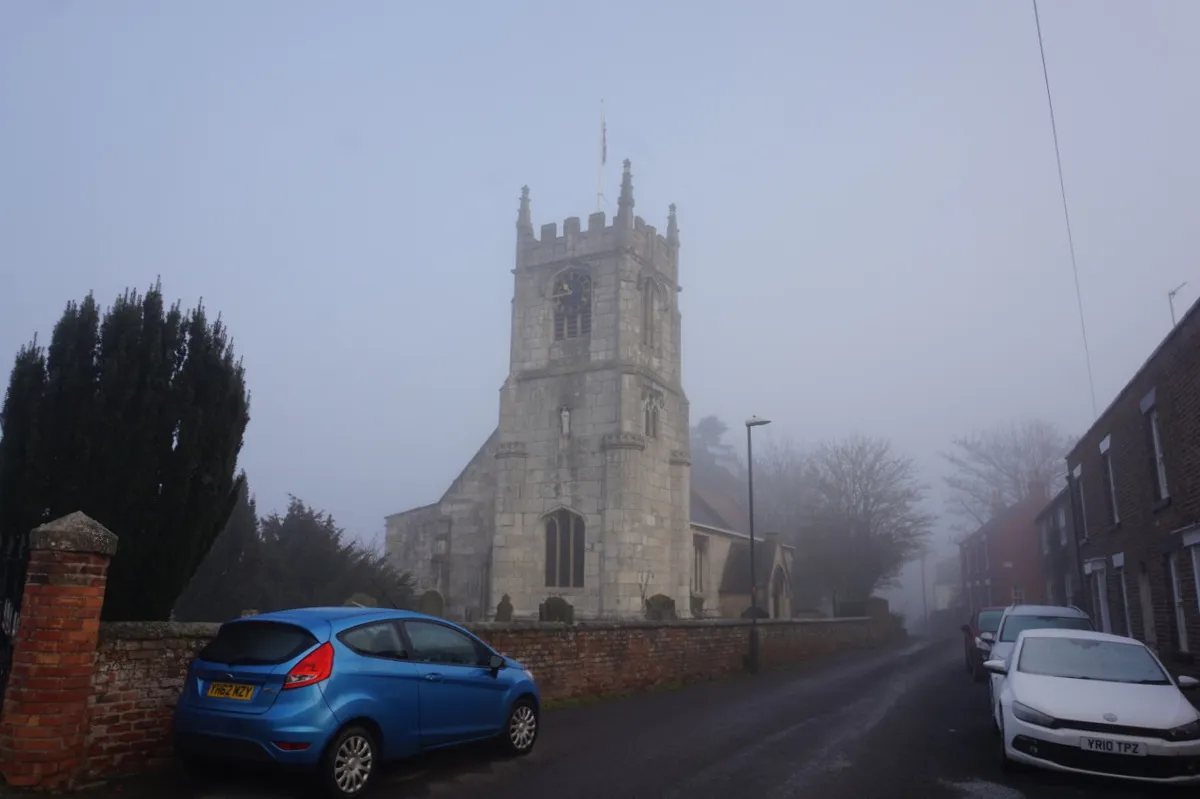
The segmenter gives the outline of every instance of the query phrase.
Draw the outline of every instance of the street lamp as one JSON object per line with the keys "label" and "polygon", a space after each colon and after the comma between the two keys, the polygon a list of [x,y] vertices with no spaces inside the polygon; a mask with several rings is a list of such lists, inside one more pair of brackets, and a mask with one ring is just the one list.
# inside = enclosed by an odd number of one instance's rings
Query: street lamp
{"label": "street lamp", "polygon": [[749,524],[750,575],[751,621],[747,670],[751,673],[757,673],[759,666],[759,639],[757,622],[758,616],[756,571],[755,563],[754,510],[753,475],[752,428],[769,424],[770,420],[753,416],[745,422],[747,433],[748,506]]}

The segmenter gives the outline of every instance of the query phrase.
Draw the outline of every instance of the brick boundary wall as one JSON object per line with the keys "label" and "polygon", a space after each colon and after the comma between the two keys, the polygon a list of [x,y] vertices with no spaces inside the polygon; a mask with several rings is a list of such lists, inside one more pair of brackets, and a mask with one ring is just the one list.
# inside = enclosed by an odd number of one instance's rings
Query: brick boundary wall
{"label": "brick boundary wall", "polygon": [[88,723],[88,710],[108,564],[117,544],[116,536],[80,512],[37,527],[30,535],[30,554],[11,669],[0,716],[0,771],[10,786],[52,788],[71,787],[82,766]]}
{"label": "brick boundary wall", "polygon": [[[463,624],[501,652],[517,659],[533,672],[546,699],[571,699],[650,689],[659,685],[706,680],[741,672],[749,634],[749,622],[743,620],[582,622],[571,625],[535,622]],[[166,761],[172,754],[169,728],[172,710],[182,687],[190,659],[215,635],[219,625],[160,622],[102,623],[92,687],[91,712],[84,777],[89,780],[140,771]],[[760,659],[765,667],[797,664],[838,652],[880,646],[900,634],[888,619],[849,618],[845,619],[760,621]]]}
{"label": "brick boundary wall", "polygon": [[[37,528],[30,536],[31,553],[11,671],[0,721],[0,771],[9,785],[40,789],[73,789],[104,777],[135,773],[171,757],[170,720],[192,657],[215,635],[220,625],[164,622],[100,623],[108,563],[117,546],[116,536],[79,512]],[[742,671],[751,622],[740,620],[689,620],[668,622],[598,621],[563,624],[534,622],[482,623],[464,625],[496,648],[519,660],[534,673],[546,699],[569,699],[643,690],[662,685],[716,678]],[[903,634],[890,617],[759,621],[761,662],[767,667],[797,664],[837,652],[879,646]]]}

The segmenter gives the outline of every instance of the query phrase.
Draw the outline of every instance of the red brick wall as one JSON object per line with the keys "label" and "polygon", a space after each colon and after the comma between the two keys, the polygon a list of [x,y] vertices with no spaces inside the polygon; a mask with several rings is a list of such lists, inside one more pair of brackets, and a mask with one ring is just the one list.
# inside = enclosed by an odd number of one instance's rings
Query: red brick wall
{"label": "red brick wall", "polygon": [[71,786],[80,768],[82,745],[87,727],[87,703],[90,692],[89,679],[94,667],[100,611],[104,596],[108,558],[102,555],[46,548],[33,551],[29,562],[14,653],[0,724],[0,766],[9,785],[59,788]]}
{"label": "red brick wall", "polygon": [[[633,622],[586,623],[573,626],[533,623],[467,625],[485,640],[532,670],[547,699],[575,698],[651,688],[657,685],[714,678],[742,671],[750,625],[743,621],[714,620],[665,623]],[[118,623],[102,625],[92,689],[86,770],[88,778],[138,770],[170,754],[169,721],[192,655],[216,632],[216,625],[157,623]],[[761,660],[766,667],[800,663],[836,652],[879,645],[898,634],[890,619],[760,621]]]}
{"label": "red brick wall", "polygon": [[[1171,335],[1124,388],[1068,456],[1069,469],[1082,466],[1082,496],[1086,519],[1087,540],[1082,540],[1080,508],[1074,507],[1076,530],[1081,532],[1080,559],[1104,558],[1106,562],[1108,603],[1115,630],[1123,629],[1123,609],[1119,573],[1113,568],[1112,555],[1124,554],[1130,620],[1135,638],[1148,639],[1138,584],[1139,571],[1144,567],[1151,587],[1150,613],[1160,654],[1183,672],[1200,673],[1200,599],[1189,553],[1181,548],[1180,530],[1200,522],[1200,313],[1190,311]],[[1155,392],[1170,500],[1159,504],[1154,499],[1150,449],[1140,402],[1151,390]],[[1175,613],[1170,582],[1162,557],[1177,552],[1191,654],[1176,653],[1172,644]],[[1110,455],[1119,521],[1113,524],[1105,487],[1099,443],[1110,435]]]}
{"label": "red brick wall", "polygon": [[[1014,586],[1022,590],[1025,603],[1037,604],[1044,601],[1045,586],[1036,517],[1049,500],[1044,494],[1034,494],[1001,513],[1000,518],[990,522],[963,541],[963,593],[976,608],[988,605],[1001,606],[1012,604]],[[981,545],[986,533],[987,560],[985,569],[977,553]],[[986,585],[972,587],[975,582],[981,583],[990,579],[990,602]]]}
{"label": "red brick wall", "polygon": [[112,773],[136,771],[172,755],[168,733],[172,710],[180,692],[190,662],[197,651],[215,635],[219,625],[157,622],[121,622],[101,624],[96,665],[92,673],[85,774],[90,777]]}

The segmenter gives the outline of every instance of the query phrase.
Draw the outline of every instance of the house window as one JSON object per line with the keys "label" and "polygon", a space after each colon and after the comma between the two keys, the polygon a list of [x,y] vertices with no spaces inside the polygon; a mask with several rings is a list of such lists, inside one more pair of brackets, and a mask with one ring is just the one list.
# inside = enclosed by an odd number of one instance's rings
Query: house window
{"label": "house window", "polygon": [[1057,510],[1056,518],[1059,535],[1059,540],[1060,546],[1066,547],[1068,539],[1065,508],[1061,504]]}
{"label": "house window", "polygon": [[694,551],[693,558],[692,591],[702,595],[707,589],[707,582],[706,578],[708,547],[708,538],[704,536],[693,536],[693,547]]}
{"label": "house window", "polygon": [[1159,413],[1156,404],[1154,391],[1142,401],[1142,407],[1149,458],[1149,468],[1156,501],[1163,501],[1169,497]]}
{"label": "house window", "polygon": [[1115,525],[1120,521],[1119,517],[1112,464],[1110,445],[1110,436],[1106,436],[1100,443],[1101,462],[1103,474],[1104,488],[1111,524]]}
{"label": "house window", "polygon": [[986,572],[990,571],[990,565],[987,546],[987,537],[985,533],[981,538],[982,559],[983,569]]}
{"label": "house window", "polygon": [[558,341],[589,336],[591,331],[592,305],[592,283],[590,278],[585,272],[573,270],[564,273],[556,277],[553,290],[554,312],[554,340]]}
{"label": "house window", "polygon": [[1012,591],[1012,604],[1017,605],[1024,604],[1025,598],[1023,588],[1019,586],[1013,586]]}
{"label": "house window", "polygon": [[1106,573],[1105,569],[1101,568],[1092,572],[1093,593],[1095,606],[1099,612],[1102,631],[1110,634],[1112,630],[1108,598]]}
{"label": "house window", "polygon": [[1088,538],[1087,519],[1082,486],[1082,469],[1081,465],[1077,465],[1074,470],[1071,482],[1073,503],[1078,512],[1079,525],[1078,534],[1079,538],[1085,542]]}
{"label": "house window", "polygon": [[643,285],[642,300],[643,305],[642,314],[642,343],[649,347],[654,347],[657,343],[657,309],[659,297],[659,289],[657,283],[652,280],[647,279]]}
{"label": "house window", "polygon": [[643,399],[644,429],[643,434],[648,438],[658,438],[660,415],[663,405],[663,399],[661,394],[657,392],[645,392]]}
{"label": "house window", "polygon": [[1193,573],[1193,577],[1197,600],[1198,610],[1200,610],[1200,541],[1188,547]]}
{"label": "house window", "polygon": [[1177,642],[1179,651],[1184,653],[1189,652],[1189,646],[1186,614],[1185,610],[1180,571],[1178,553],[1171,553],[1167,559],[1172,591]]}
{"label": "house window", "polygon": [[582,588],[584,583],[585,524],[582,517],[566,509],[560,509],[545,519],[545,583],[547,587]]}
{"label": "house window", "polygon": [[1126,574],[1123,566],[1117,572],[1119,576],[1119,585],[1121,593],[1122,613],[1122,619],[1124,626],[1122,634],[1128,637],[1133,637],[1128,596]]}

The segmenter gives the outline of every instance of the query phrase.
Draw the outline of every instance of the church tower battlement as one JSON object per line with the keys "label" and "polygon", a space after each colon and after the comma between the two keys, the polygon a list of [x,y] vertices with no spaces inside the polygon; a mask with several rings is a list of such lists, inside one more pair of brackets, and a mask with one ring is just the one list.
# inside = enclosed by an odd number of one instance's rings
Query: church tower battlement
{"label": "church tower battlement", "polygon": [[493,606],[507,593],[517,614],[532,614],[548,596],[566,596],[580,617],[640,616],[644,599],[659,593],[672,597],[681,613],[688,609],[690,575],[688,405],[682,386],[678,269],[679,234],[674,205],[669,208],[666,236],[635,216],[631,164],[625,160],[617,212],[610,226],[603,212],[591,214],[585,231],[576,216],[564,221],[561,236],[555,223],[544,225],[535,237],[528,188],[522,189],[518,214],[509,374],[501,391],[491,592]]}

